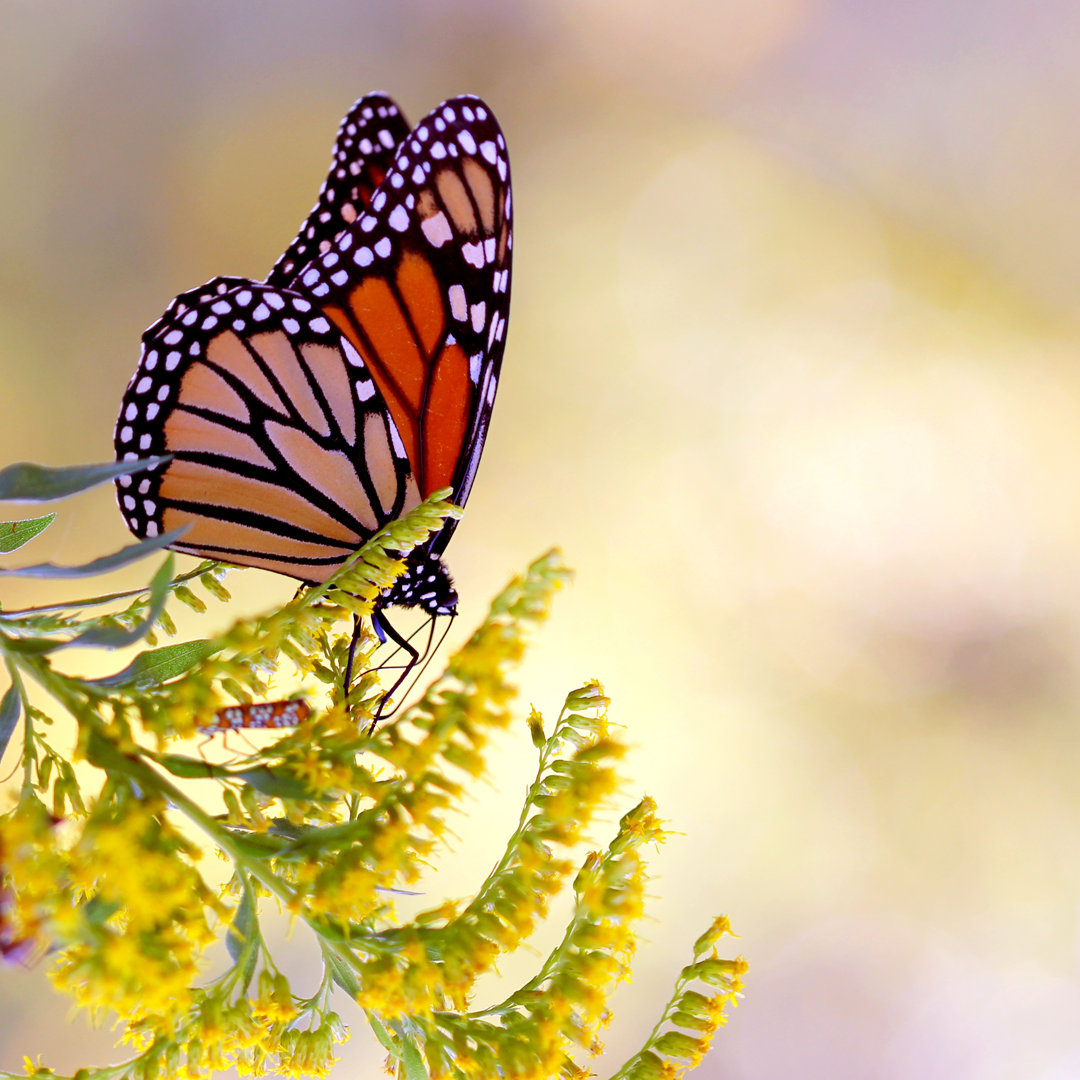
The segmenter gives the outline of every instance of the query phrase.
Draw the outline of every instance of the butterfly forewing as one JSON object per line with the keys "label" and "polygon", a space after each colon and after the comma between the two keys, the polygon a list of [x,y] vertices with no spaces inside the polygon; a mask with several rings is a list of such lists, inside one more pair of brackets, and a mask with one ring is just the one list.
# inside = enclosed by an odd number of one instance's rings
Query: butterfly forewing
{"label": "butterfly forewing", "polygon": [[141,537],[187,526],[178,550],[276,571],[308,581],[324,580],[372,533],[419,501],[419,494],[398,433],[359,354],[307,298],[288,291],[248,282],[189,306],[183,304],[147,332],[140,366],[126,393],[116,434],[118,456],[172,455],[172,461],[153,471],[121,479],[120,504],[132,531]]}
{"label": "butterfly forewing", "polygon": [[372,195],[389,170],[396,148],[409,132],[408,126],[396,103],[383,93],[370,93],[359,99],[341,122],[335,144],[330,171],[320,190],[318,200],[290,246],[277,261],[267,280],[268,284],[284,286],[314,257],[328,250],[333,240],[354,221],[370,203]]}
{"label": "butterfly forewing", "polygon": [[366,212],[323,253],[301,270],[290,286],[318,303],[362,356],[399,430],[422,496],[449,485],[459,505],[467,498],[485,436],[505,341],[512,243],[509,168],[504,137],[487,107],[473,96],[450,99],[423,119],[400,145],[389,173],[374,195]]}

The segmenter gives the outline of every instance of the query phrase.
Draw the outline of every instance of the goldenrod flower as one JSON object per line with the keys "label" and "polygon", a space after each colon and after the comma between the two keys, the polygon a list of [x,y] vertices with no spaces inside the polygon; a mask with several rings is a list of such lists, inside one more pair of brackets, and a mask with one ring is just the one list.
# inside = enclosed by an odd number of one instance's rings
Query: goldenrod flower
{"label": "goldenrod flower", "polygon": [[[581,858],[576,846],[612,806],[622,745],[609,731],[609,700],[596,680],[570,693],[549,731],[534,709],[527,726],[540,760],[499,862],[470,899],[438,901],[408,922],[396,916],[393,896],[437,860],[470,781],[486,775],[489,737],[511,721],[514,692],[508,674],[568,573],[554,552],[538,561],[495,600],[487,617],[416,705],[368,737],[356,720],[377,702],[376,675],[365,672],[347,703],[338,692],[348,644],[340,629],[347,614],[368,610],[413,547],[439,528],[450,508],[432,501],[381,533],[331,582],[303,591],[280,610],[238,622],[212,641],[153,649],[127,673],[98,683],[63,674],[48,661],[49,650],[4,650],[8,628],[0,611],[0,650],[11,667],[38,680],[78,724],[77,750],[102,778],[93,794],[83,790],[69,761],[49,743],[43,721],[27,731],[22,797],[0,820],[0,948],[26,941],[52,946],[51,975],[57,986],[94,1017],[117,1016],[134,1057],[124,1065],[80,1072],[79,1080],[200,1080],[233,1067],[242,1075],[326,1076],[348,1031],[328,1005],[332,988],[341,987],[366,1012],[398,1072],[442,1078],[578,1079],[591,1075],[574,1057],[599,1054],[613,986],[628,978],[647,886],[643,849],[665,837],[652,800],[644,799],[622,818],[607,846]],[[746,963],[716,956],[716,944],[731,928],[722,918],[700,937],[658,1027],[618,1077],[673,1078],[699,1059],[741,988]],[[195,734],[225,701],[263,697],[270,682],[287,676],[305,682],[313,713],[301,725],[222,765],[214,755],[181,754],[175,741]],[[528,982],[489,1008],[470,1011],[476,980],[529,938],[573,875],[573,909],[565,933]],[[323,953],[324,976],[309,998],[300,996],[276,966],[258,919],[270,902],[310,927]],[[167,587],[161,583],[94,629],[138,626],[155,603],[157,625],[169,633],[168,595],[197,612],[206,605],[195,582],[214,600],[228,600],[217,570],[205,565]],[[207,851],[230,864],[234,877],[216,892],[205,883],[197,865]],[[208,984],[203,976],[206,949],[222,938],[234,963]],[[86,617],[76,612],[36,629],[43,635],[86,633]],[[205,810],[209,791],[219,794],[219,814]],[[46,1080],[48,1068],[27,1062],[28,1073]],[[331,687],[330,705],[319,710],[320,687]]]}

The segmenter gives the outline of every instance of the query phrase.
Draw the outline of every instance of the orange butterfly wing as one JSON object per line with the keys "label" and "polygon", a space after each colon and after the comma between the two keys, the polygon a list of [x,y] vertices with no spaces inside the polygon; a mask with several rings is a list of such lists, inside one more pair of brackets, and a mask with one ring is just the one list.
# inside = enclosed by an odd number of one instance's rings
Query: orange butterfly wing
{"label": "orange butterfly wing", "polygon": [[505,140],[491,112],[477,98],[464,96],[445,102],[421,121],[399,148],[392,167],[365,214],[293,280],[290,287],[313,298],[358,351],[377,385],[399,431],[422,495],[449,485],[460,503],[467,498],[486,431],[505,342],[512,243],[509,171]]}

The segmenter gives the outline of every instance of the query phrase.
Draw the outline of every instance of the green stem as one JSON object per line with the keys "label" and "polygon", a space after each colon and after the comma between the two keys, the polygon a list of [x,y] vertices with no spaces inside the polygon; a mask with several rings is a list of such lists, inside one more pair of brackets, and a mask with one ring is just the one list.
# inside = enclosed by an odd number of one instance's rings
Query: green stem
{"label": "green stem", "polygon": [[24,794],[32,787],[32,775],[35,758],[33,750],[34,744],[34,724],[24,683],[18,670],[18,664],[12,660],[11,655],[5,655],[5,662],[10,678],[20,697],[24,723],[24,740],[22,756],[23,780],[22,787]]}
{"label": "green stem", "polygon": [[[2,612],[3,617],[18,617],[71,610],[103,605],[149,592],[152,588],[149,584],[145,586],[81,600],[17,609],[9,609]],[[185,583],[205,573],[217,563],[204,563],[199,566],[172,579],[169,586],[171,588]]]}

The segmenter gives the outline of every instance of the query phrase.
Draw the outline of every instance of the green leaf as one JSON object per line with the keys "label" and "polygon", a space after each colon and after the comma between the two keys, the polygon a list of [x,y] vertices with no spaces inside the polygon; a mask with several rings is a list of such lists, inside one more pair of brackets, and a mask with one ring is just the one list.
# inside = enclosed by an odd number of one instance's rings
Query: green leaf
{"label": "green leaf", "polygon": [[5,522],[0,522],[0,553],[6,553],[16,550],[45,530],[55,519],[55,513],[51,513],[44,516],[36,518]]}
{"label": "green leaf", "polygon": [[200,639],[166,646],[146,651],[135,657],[127,667],[113,675],[90,681],[89,685],[109,689],[132,686],[139,690],[156,687],[186,672],[220,648],[219,644],[211,640]]}
{"label": "green leaf", "polygon": [[152,538],[145,539],[111,554],[74,567],[65,567],[50,563],[45,563],[13,569],[0,569],[0,576],[8,577],[61,578],[84,578],[112,571],[132,563],[177,541],[186,532],[187,526]]}
{"label": "green leaf", "polygon": [[153,468],[171,460],[171,455],[145,459],[104,464],[54,468],[28,463],[17,463],[0,471],[0,501],[35,502],[50,501],[78,493],[121,476]]}
{"label": "green leaf", "polygon": [[153,760],[173,775],[183,779],[227,778],[230,774],[226,767],[204,760],[176,754],[151,754]]}
{"label": "green leaf", "polygon": [[[325,947],[323,953],[324,964],[334,982],[340,986],[354,1001],[361,990],[359,980],[351,968],[338,956]],[[375,1035],[382,1045],[395,1057],[399,1056],[399,1052],[391,1037],[373,1015],[369,1014],[369,1022]]]}
{"label": "green leaf", "polygon": [[413,1041],[407,1038],[402,1038],[401,1045],[401,1057],[404,1067],[406,1080],[430,1080],[419,1050]]}
{"label": "green leaf", "polygon": [[65,640],[41,637],[26,637],[22,638],[9,638],[4,644],[5,651],[20,653],[24,655],[34,656],[43,655],[64,647],[69,643]]}
{"label": "green leaf", "polygon": [[0,758],[2,758],[19,719],[21,715],[21,696],[13,684],[0,700]]}
{"label": "green leaf", "polygon": [[152,627],[164,609],[173,575],[174,559],[170,553],[151,580],[148,613],[135,626],[128,629],[108,625],[91,627],[71,640],[70,644],[75,645],[111,648],[119,648],[131,645],[142,639]]}
{"label": "green leaf", "polygon": [[226,934],[226,947],[235,964],[239,965],[247,952],[254,952],[253,945],[258,940],[257,913],[254,894],[249,883],[245,881],[242,896]]}
{"label": "green leaf", "polygon": [[[229,829],[231,845],[248,858],[257,859],[264,859],[278,856],[283,846],[283,841],[279,838],[263,833],[257,833],[248,831],[242,832],[234,828]],[[234,774],[226,773],[228,777]]]}
{"label": "green leaf", "polygon": [[[383,1027],[375,1013],[367,1013],[367,1023],[376,1039],[382,1044],[382,1049],[387,1051],[391,1056],[401,1059],[402,1053],[389,1031]],[[344,990],[349,991],[349,987],[338,984]],[[360,991],[360,983],[356,983],[356,990]],[[355,974],[352,981],[355,982]],[[338,983],[335,977],[334,982]]]}
{"label": "green leaf", "polygon": [[310,799],[315,797],[309,787],[294,777],[279,774],[267,767],[260,766],[254,768],[237,771],[233,775],[246,781],[251,787],[264,794],[276,797],[298,799],[305,798]]}

